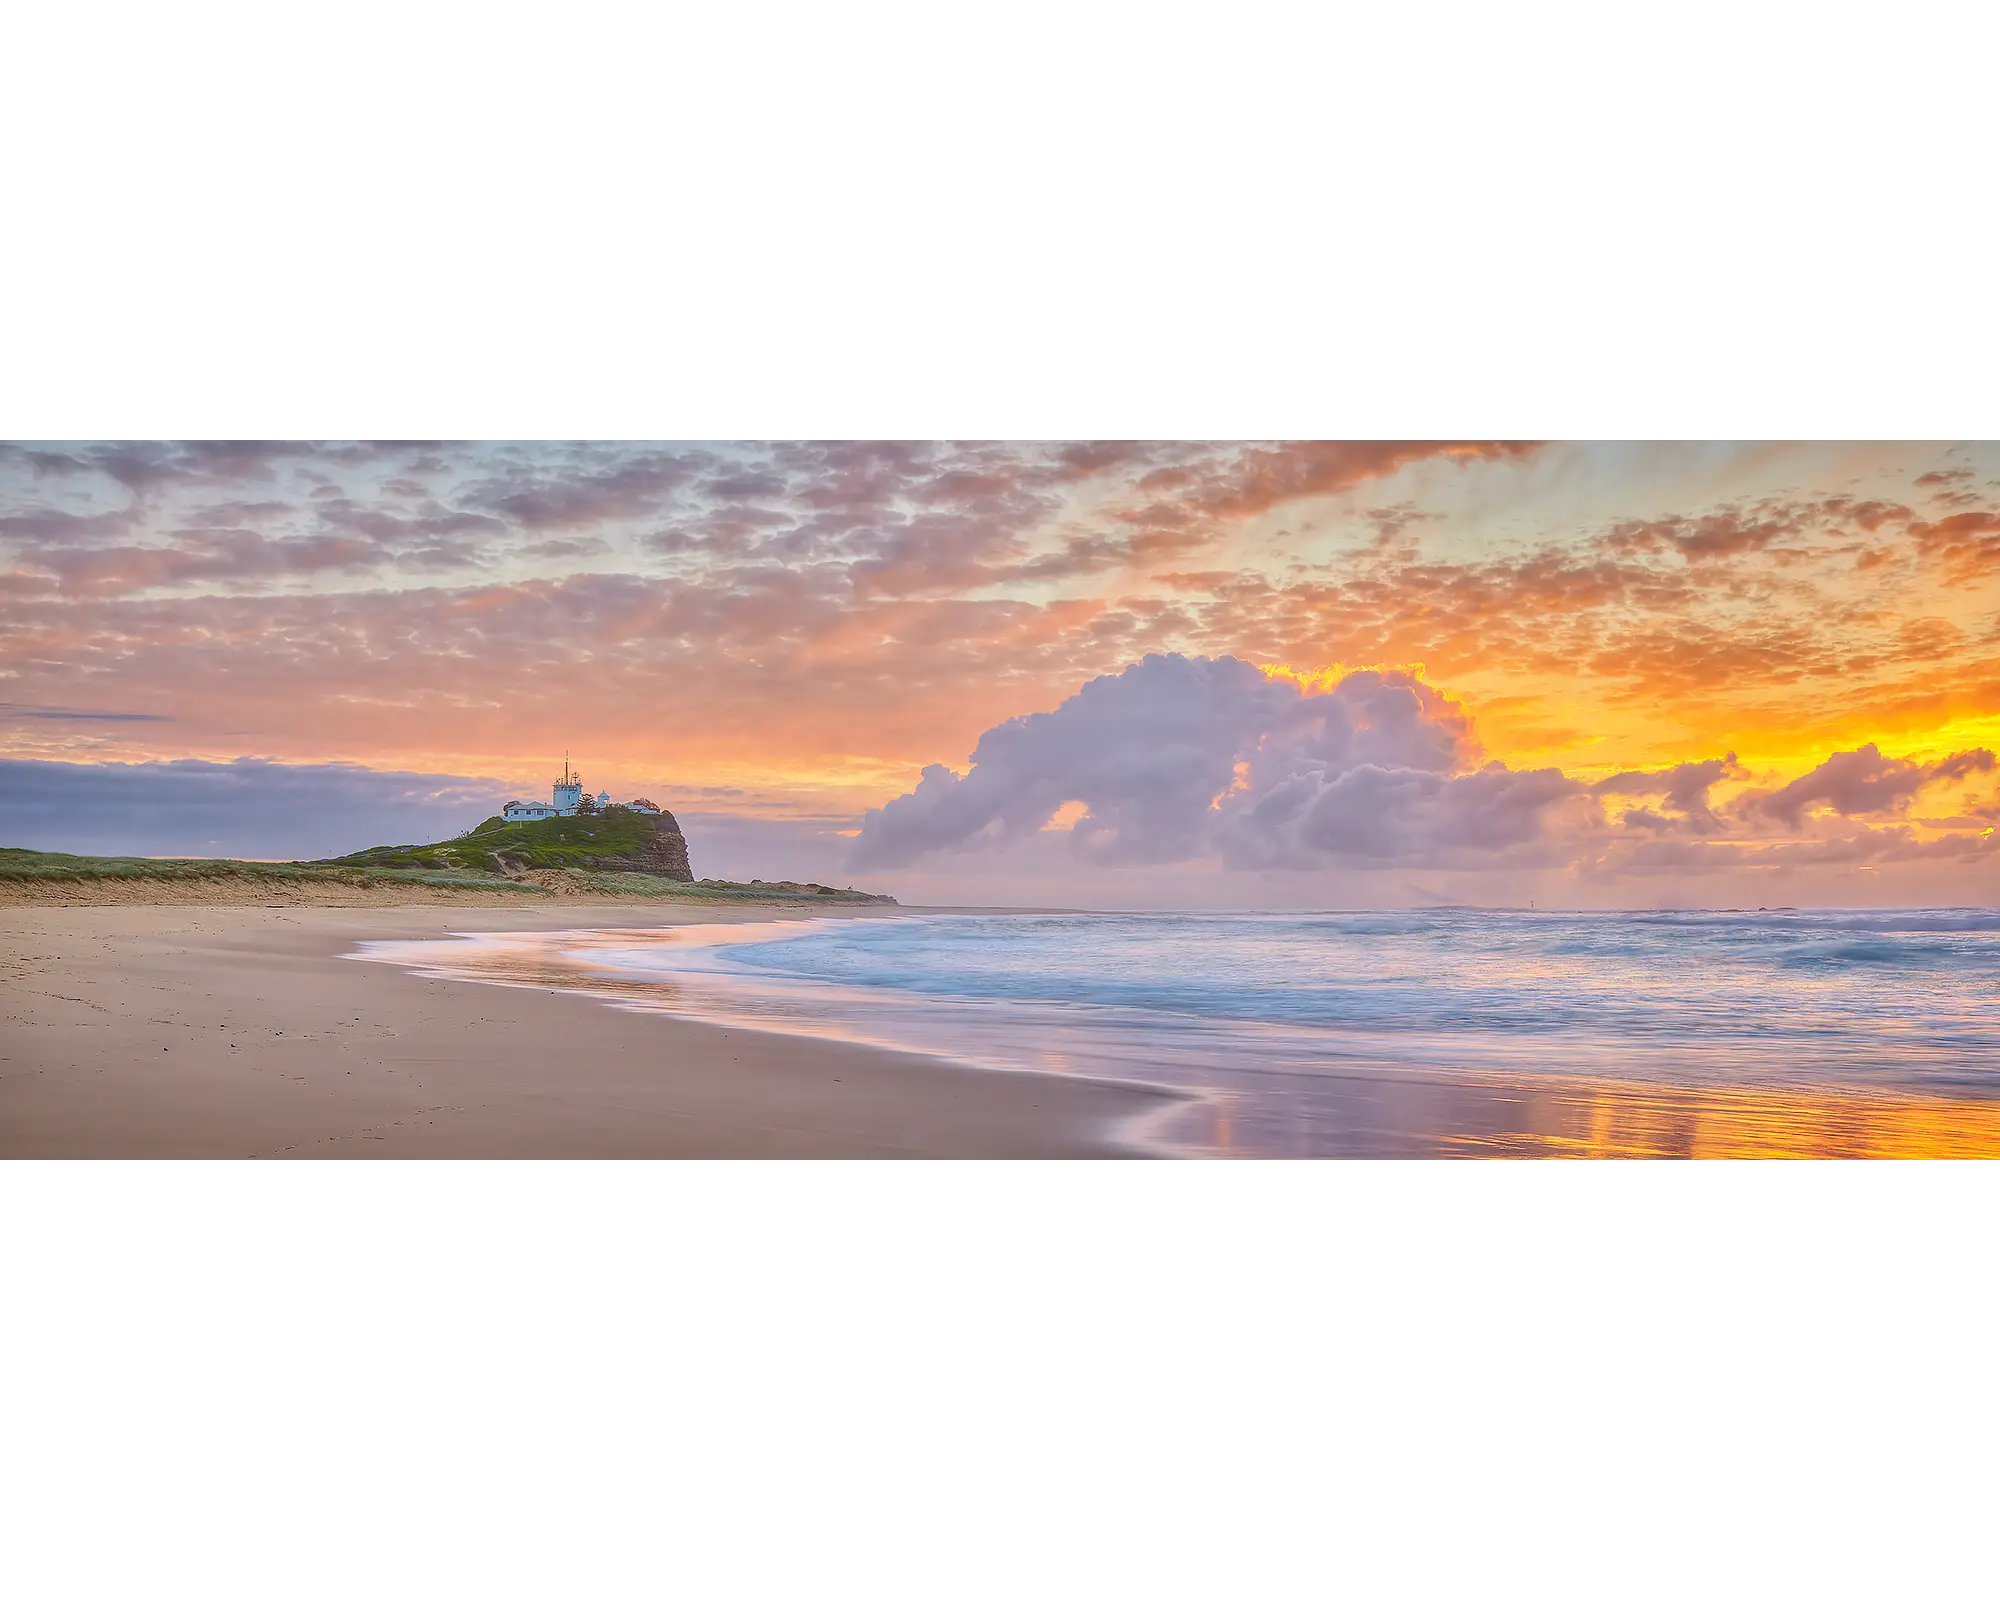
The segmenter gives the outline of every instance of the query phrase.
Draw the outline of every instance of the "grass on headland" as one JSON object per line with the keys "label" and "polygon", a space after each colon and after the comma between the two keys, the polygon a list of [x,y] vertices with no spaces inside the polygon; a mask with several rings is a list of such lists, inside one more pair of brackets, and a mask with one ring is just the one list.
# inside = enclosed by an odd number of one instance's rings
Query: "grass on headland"
{"label": "grass on headland", "polygon": [[452,871],[495,872],[497,857],[503,855],[518,868],[601,870],[603,863],[636,857],[653,838],[656,828],[650,817],[619,807],[595,814],[512,822],[496,815],[455,839],[428,844],[373,847],[313,866],[330,865]]}
{"label": "grass on headland", "polygon": [[516,891],[520,887],[497,875],[464,871],[355,868],[309,863],[258,862],[219,858],[98,857],[0,847],[0,883],[80,883],[152,881],[177,883],[326,884],[363,888],[394,882],[479,890]]}

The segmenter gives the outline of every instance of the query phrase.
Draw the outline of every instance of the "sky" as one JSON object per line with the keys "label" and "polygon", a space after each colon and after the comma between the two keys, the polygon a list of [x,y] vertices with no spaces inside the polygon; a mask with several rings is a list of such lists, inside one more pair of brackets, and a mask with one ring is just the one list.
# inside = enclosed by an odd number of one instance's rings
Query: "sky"
{"label": "sky", "polygon": [[1132,906],[1990,904],[2000,900],[2000,447],[1990,444],[1467,443],[60,443],[0,447],[0,844],[101,853],[302,857],[451,835],[515,797],[544,797],[566,756],[593,790],[653,798],[681,818],[698,875],[856,883],[912,902]]}

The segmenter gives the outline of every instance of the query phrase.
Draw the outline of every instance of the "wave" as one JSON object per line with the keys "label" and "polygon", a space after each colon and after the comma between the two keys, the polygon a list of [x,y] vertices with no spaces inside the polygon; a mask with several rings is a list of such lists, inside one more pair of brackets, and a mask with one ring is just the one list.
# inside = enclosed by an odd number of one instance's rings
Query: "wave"
{"label": "wave", "polygon": [[511,962],[555,987],[559,968],[601,976],[578,984],[619,1000],[743,1026],[844,1037],[1004,1068],[1070,1072],[1174,1086],[1228,1111],[1238,1139],[1264,1152],[1312,1154],[1333,1137],[1332,1083],[1355,1084],[1373,1073],[1637,1082],[1729,1093],[1769,1089],[2000,1097],[2000,914],[1984,911],[1629,914],[1516,913],[1452,909],[1389,913],[924,915],[690,929],[494,935],[382,957],[435,963],[438,972],[504,982]]}
{"label": "wave", "polygon": [[1435,1040],[1440,1048],[1524,1038],[1590,1039],[1593,1051],[1671,1043],[1680,1053],[1743,1053],[1790,1044],[1850,1055],[1883,1033],[1922,1019],[1925,1033],[1898,1046],[1911,1055],[1987,1048],[2000,1029],[1991,982],[2000,972],[2000,915],[1988,912],[1595,915],[1421,910],[1391,913],[960,916],[822,925],[809,935],[732,944],[715,953],[717,970],[927,999],[1013,1003],[1041,1008]]}

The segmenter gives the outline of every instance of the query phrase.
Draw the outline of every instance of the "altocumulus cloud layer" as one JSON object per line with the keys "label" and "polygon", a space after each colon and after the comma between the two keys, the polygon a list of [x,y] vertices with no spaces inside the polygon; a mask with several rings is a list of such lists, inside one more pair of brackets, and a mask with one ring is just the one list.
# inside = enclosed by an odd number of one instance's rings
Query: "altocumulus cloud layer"
{"label": "altocumulus cloud layer", "polygon": [[1661,765],[1703,747],[1799,757],[2000,711],[2000,644],[1990,587],[2000,581],[2000,449],[1980,446],[1635,446],[1480,443],[246,444],[0,444],[0,698],[37,711],[0,725],[8,754],[77,759],[253,755],[534,778],[569,745],[612,784],[810,787],[804,809],[879,803],[892,776],[1084,681],[1157,651],[1317,666],[1420,662],[1480,710],[1483,737],[1513,765]]}
{"label": "altocumulus cloud layer", "polygon": [[964,775],[934,763],[913,790],[867,815],[851,856],[857,868],[899,869],[944,852],[1008,849],[1046,830],[1069,809],[1071,850],[1082,863],[1152,867],[1208,859],[1227,869],[1578,870],[1603,874],[1990,856],[1998,806],[1924,819],[1928,839],[1903,819],[1920,794],[1995,770],[1994,755],[1981,747],[1926,764],[1883,756],[1873,745],[1838,754],[1776,791],[1748,782],[1719,810],[1710,797],[1718,784],[1749,777],[1730,755],[1586,783],[1552,767],[1518,770],[1485,757],[1469,715],[1446,694],[1409,672],[1359,670],[1327,683],[1268,673],[1237,659],[1152,655],[1116,674],[1095,678],[1053,711],[1014,718],[985,732]]}

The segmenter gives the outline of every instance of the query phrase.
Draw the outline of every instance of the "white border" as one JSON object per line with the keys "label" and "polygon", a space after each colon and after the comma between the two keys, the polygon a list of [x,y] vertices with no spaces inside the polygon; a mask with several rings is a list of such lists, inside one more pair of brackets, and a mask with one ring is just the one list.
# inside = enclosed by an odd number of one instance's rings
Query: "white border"
{"label": "white border", "polygon": [[1987,1568],[1984,1446],[2000,1410],[1974,1347],[1994,1308],[1982,1234],[1991,1169],[1956,1165],[1180,1165],[296,1165],[259,1172],[248,1204],[241,1168],[169,1164],[0,1168],[8,1228],[10,1417],[5,1460],[9,1590],[26,1594],[594,1594],[643,1586],[706,1594],[1734,1594],[1964,1593]]}
{"label": "white border", "polygon": [[1697,2],[1668,13],[1573,3],[1382,8],[1030,2],[1001,11],[880,3],[712,8],[605,5],[573,19],[519,4],[357,4],[307,11],[199,0],[32,9],[11,21],[1,118],[14,226],[0,268],[9,315],[0,436],[507,437],[1991,437],[1996,427],[1987,225],[1990,81],[2000,27],[1993,9]]}
{"label": "white border", "polygon": [[[214,4],[41,7],[10,18],[0,132],[10,153],[0,436],[1992,436],[1990,10],[1718,4],[1612,14],[1600,6],[1147,6],[623,8],[363,4],[300,11]],[[8,1587],[19,1594],[592,1594],[655,1585],[693,1594],[1937,1593],[1986,1583],[1984,1451],[1996,1405],[1973,1348],[1990,1315],[1987,1168],[419,1166],[241,1170],[185,1165],[5,1167]]]}

